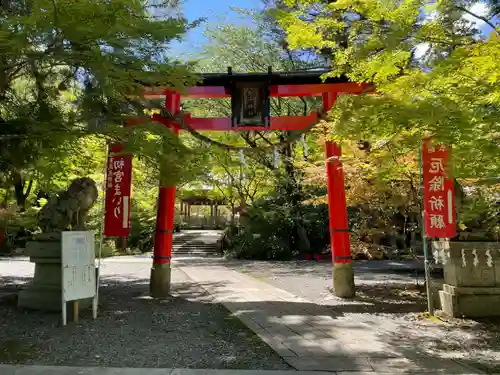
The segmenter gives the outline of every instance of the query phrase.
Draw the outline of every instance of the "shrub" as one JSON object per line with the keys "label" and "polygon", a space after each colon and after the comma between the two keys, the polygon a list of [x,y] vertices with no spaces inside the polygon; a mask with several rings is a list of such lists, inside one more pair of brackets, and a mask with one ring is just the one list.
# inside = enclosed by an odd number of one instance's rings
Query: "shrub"
{"label": "shrub", "polygon": [[0,230],[3,234],[3,243],[0,244],[0,251],[5,253],[17,248],[24,248],[27,241],[38,231],[37,222],[37,216],[39,208],[34,207],[30,208],[23,212],[21,212],[15,207],[10,207],[6,209],[0,209]]}
{"label": "shrub", "polygon": [[[240,220],[240,225],[237,231],[233,230],[227,232],[229,248],[224,249],[225,256],[248,259],[266,259],[283,260],[290,259],[307,251],[322,252],[325,248],[328,241],[327,220],[327,205],[301,205],[293,207],[288,204],[280,197],[264,199],[256,202],[248,210],[248,216]],[[305,230],[310,245],[307,249],[299,240],[298,231],[299,226]]]}

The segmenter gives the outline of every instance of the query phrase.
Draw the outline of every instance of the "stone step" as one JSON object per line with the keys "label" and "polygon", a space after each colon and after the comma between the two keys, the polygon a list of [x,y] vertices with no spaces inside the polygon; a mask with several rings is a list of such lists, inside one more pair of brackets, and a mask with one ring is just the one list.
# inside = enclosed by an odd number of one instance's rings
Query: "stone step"
{"label": "stone step", "polygon": [[193,245],[200,245],[215,246],[218,244],[214,242],[175,242],[175,241],[172,243],[176,244]]}
{"label": "stone step", "polygon": [[180,254],[181,253],[191,253],[194,251],[198,252],[199,253],[217,253],[217,250],[215,249],[210,250],[194,249],[172,249],[172,253]]}
{"label": "stone step", "polygon": [[217,245],[218,244],[194,243],[173,243],[173,246],[185,246],[198,247],[196,246],[203,247],[216,247]]}
{"label": "stone step", "polygon": [[210,249],[215,249],[219,247],[216,245],[206,245],[188,244],[173,244],[172,247],[175,248],[191,248]]}
{"label": "stone step", "polygon": [[219,249],[215,247],[209,247],[211,248],[203,247],[172,247],[172,252],[175,253],[191,252],[195,251],[201,253],[215,253],[219,251]]}
{"label": "stone step", "polygon": [[183,246],[202,247],[217,247],[217,244],[215,243],[199,243],[189,242],[185,243],[177,242],[172,242],[173,246]]}
{"label": "stone step", "polygon": [[175,255],[216,255],[219,251],[219,247],[217,241],[219,236],[208,235],[204,233],[196,232],[191,232],[184,232],[174,235],[172,246],[172,253]]}
{"label": "stone step", "polygon": [[173,253],[190,252],[196,251],[197,252],[214,253],[218,251],[219,250],[215,248],[211,249],[190,248],[173,248],[172,251]]}
{"label": "stone step", "polygon": [[207,247],[189,246],[181,246],[179,247],[173,246],[172,249],[175,250],[189,249],[194,250],[192,249],[204,250],[209,251],[214,250],[214,251],[218,249],[217,247]]}
{"label": "stone step", "polygon": [[172,253],[173,260],[174,259],[176,259],[180,257],[194,256],[201,257],[215,257],[219,255],[220,254],[214,253],[205,253],[191,252],[189,253]]}

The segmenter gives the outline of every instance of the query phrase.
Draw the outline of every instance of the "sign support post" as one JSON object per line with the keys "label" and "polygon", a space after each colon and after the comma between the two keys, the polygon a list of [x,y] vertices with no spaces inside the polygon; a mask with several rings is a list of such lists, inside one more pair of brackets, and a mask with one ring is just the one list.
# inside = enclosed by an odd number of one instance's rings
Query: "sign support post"
{"label": "sign support post", "polygon": [[[102,255],[102,251],[104,243],[104,232],[106,211],[105,207],[106,203],[106,196],[108,180],[108,174],[109,152],[109,146],[106,150],[106,160],[104,168],[104,178],[102,186],[103,192],[102,201],[102,213],[100,226],[99,239],[99,244],[97,264],[96,271],[96,300],[98,301],[99,296],[100,280],[100,272]],[[96,304],[93,308],[93,314],[94,320],[97,316],[98,305]]]}

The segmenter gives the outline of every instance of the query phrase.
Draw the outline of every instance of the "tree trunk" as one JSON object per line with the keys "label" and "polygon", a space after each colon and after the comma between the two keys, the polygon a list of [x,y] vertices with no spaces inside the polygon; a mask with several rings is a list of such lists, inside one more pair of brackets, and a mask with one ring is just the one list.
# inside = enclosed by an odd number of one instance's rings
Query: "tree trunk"
{"label": "tree trunk", "polygon": [[10,192],[11,192],[9,187],[6,187],[5,190],[5,194],[3,198],[3,202],[1,203],[0,204],[0,208],[7,208],[8,204],[8,201],[10,197]]}
{"label": "tree trunk", "polygon": [[232,201],[230,204],[231,208],[231,226],[234,226],[235,222],[235,205]]}
{"label": "tree trunk", "polygon": [[[292,237],[292,242],[301,253],[309,253],[311,250],[310,242],[308,238],[306,229],[302,226],[302,216],[300,207],[300,203],[302,199],[302,188],[300,184],[297,180],[297,172],[292,161],[293,153],[292,144],[288,144],[283,150],[285,177],[285,198],[292,208],[292,212],[295,218]],[[284,141],[284,137],[280,138]]]}
{"label": "tree trunk", "polygon": [[21,211],[25,211],[26,207],[26,201],[31,191],[33,184],[33,180],[30,180],[26,187],[26,181],[23,177],[22,172],[14,171],[14,184],[15,196],[17,205]]}

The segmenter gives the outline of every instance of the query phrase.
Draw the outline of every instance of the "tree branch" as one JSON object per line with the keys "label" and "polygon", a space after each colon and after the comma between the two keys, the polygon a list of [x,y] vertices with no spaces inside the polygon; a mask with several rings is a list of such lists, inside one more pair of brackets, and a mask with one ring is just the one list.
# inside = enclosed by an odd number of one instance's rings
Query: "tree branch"
{"label": "tree branch", "polygon": [[31,192],[33,185],[33,180],[31,179],[28,184],[28,186],[25,193],[24,194],[25,198],[27,198]]}
{"label": "tree branch", "polygon": [[[198,132],[186,123],[182,117],[176,117],[172,119],[181,126],[181,128],[185,130],[196,138],[201,141],[228,151],[243,151],[247,153],[253,153],[262,151],[267,150],[271,150],[275,147],[280,148],[284,147],[288,144],[300,138],[301,134],[307,132],[315,126],[317,122],[311,124],[304,129],[295,133],[284,141],[272,144],[268,146],[252,147],[247,147],[235,146],[223,143],[212,139]],[[324,116],[320,111],[319,116],[320,121]]]}
{"label": "tree branch", "polygon": [[500,35],[500,33],[496,28],[494,24],[487,18],[476,14],[465,8],[461,6],[455,6],[455,8],[468,14],[484,22],[493,29],[494,32],[498,35]]}
{"label": "tree branch", "polygon": [[256,131],[255,133],[269,145],[273,145],[271,141],[270,141],[265,137],[263,136],[261,132]]}

